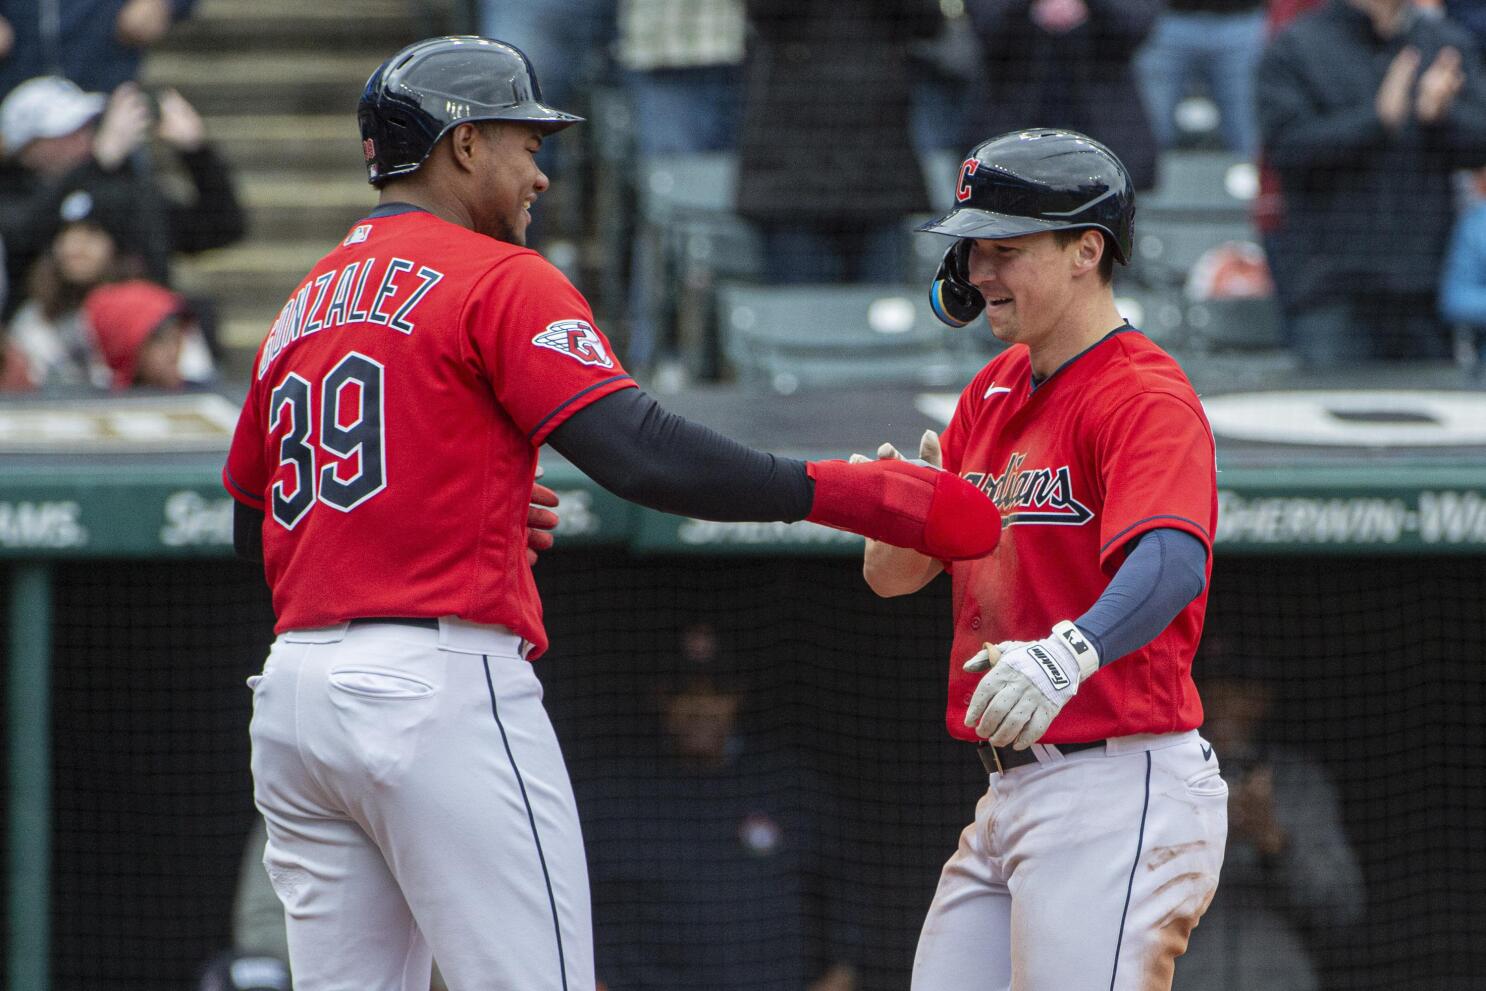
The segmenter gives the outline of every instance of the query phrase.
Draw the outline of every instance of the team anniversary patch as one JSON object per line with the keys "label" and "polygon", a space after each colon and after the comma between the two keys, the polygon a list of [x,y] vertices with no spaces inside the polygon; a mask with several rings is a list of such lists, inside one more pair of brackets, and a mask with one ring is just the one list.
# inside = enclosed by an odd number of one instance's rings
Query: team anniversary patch
{"label": "team anniversary patch", "polygon": [[965,479],[986,493],[1002,513],[1003,526],[1035,524],[1079,526],[1093,518],[1093,512],[1074,498],[1070,469],[1067,465],[1051,468],[1023,469],[1026,454],[1015,451],[1010,457],[1005,471],[999,477],[992,473],[969,472],[964,475]]}

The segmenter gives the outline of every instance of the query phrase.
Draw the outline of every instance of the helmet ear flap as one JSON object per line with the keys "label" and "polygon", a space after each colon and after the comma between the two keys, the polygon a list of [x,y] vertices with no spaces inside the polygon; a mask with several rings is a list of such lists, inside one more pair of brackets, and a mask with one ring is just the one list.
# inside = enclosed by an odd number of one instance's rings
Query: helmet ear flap
{"label": "helmet ear flap", "polygon": [[930,289],[931,308],[940,321],[954,328],[964,327],[981,314],[985,305],[983,295],[969,280],[969,254],[971,242],[967,237],[956,240],[946,252]]}
{"label": "helmet ear flap", "polygon": [[973,287],[969,277],[969,254],[972,242],[970,238],[961,238],[956,240],[946,253],[945,258],[950,276],[966,286]]}

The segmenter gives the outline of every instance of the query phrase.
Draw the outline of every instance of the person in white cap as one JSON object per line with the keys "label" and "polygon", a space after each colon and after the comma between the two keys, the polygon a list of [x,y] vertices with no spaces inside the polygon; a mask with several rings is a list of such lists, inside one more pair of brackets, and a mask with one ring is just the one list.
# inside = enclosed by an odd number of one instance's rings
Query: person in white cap
{"label": "person in white cap", "polygon": [[[13,284],[23,285],[32,262],[49,246],[58,229],[62,205],[81,190],[98,199],[123,200],[131,205],[129,222],[146,267],[143,273],[158,282],[169,284],[169,258],[172,252],[193,253],[238,241],[246,228],[228,167],[206,141],[203,120],[176,91],[162,91],[152,99],[133,82],[121,85],[110,96],[86,92],[70,81],[56,76],[39,76],[20,84],[0,104],[0,140],[6,157],[21,167],[14,181],[7,181],[0,196],[0,234],[6,245],[6,266]],[[195,187],[195,198],[188,204],[163,196],[141,151],[152,132],[176,153]]]}

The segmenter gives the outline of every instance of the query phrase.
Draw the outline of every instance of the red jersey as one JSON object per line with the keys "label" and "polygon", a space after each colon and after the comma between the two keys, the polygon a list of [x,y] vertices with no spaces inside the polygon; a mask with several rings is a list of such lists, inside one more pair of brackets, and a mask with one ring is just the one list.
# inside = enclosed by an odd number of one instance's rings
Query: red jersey
{"label": "red jersey", "polygon": [[456,617],[507,628],[533,643],[533,658],[547,647],[538,594],[526,557],[526,516],[538,449],[551,431],[587,404],[635,383],[620,365],[581,294],[538,253],[478,234],[413,208],[373,213],[317,264],[289,298],[259,351],[224,471],[224,483],[234,498],[265,512],[262,545],[279,631],[321,626],[359,617]]}
{"label": "red jersey", "polygon": [[[949,667],[948,730],[959,739],[977,739],[962,719],[979,677],[960,668],[986,642],[1042,639],[1061,620],[1076,619],[1093,605],[1121,565],[1132,542],[1148,529],[1173,528],[1192,534],[1208,548],[1208,578],[1217,516],[1215,444],[1195,390],[1174,361],[1141,333],[1128,329],[1112,333],[1033,388],[1028,349],[1015,345],[988,363],[967,387],[942,438],[944,466],[987,491],[1003,514],[1003,536],[991,556],[952,565],[955,632]],[[1049,743],[1081,742],[1132,734],[1174,732],[1199,727],[1203,713],[1189,669],[1202,631],[1207,586],[1154,641],[1125,657],[1107,659],[1055,718],[1042,740]]]}

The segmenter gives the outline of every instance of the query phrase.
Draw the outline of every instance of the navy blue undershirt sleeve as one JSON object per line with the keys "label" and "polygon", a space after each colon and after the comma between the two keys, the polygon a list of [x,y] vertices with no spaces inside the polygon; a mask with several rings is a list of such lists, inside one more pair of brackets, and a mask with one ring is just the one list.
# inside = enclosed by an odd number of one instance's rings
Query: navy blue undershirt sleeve
{"label": "navy blue undershirt sleeve", "polygon": [[262,529],[266,515],[263,510],[250,507],[234,498],[234,518],[233,537],[234,549],[238,557],[248,562],[263,563]]}
{"label": "navy blue undershirt sleeve", "polygon": [[1103,666],[1152,642],[1170,623],[1180,611],[1201,593],[1205,584],[1206,549],[1200,540],[1185,531],[1161,527],[1142,535],[1101,596],[1074,624],[1094,644]]}
{"label": "navy blue undershirt sleeve", "polygon": [[583,408],[551,432],[546,442],[606,490],[651,509],[712,521],[797,521],[809,514],[815,493],[804,462],[754,450],[712,430],[664,410],[655,400],[639,389],[624,389],[605,396]]}

